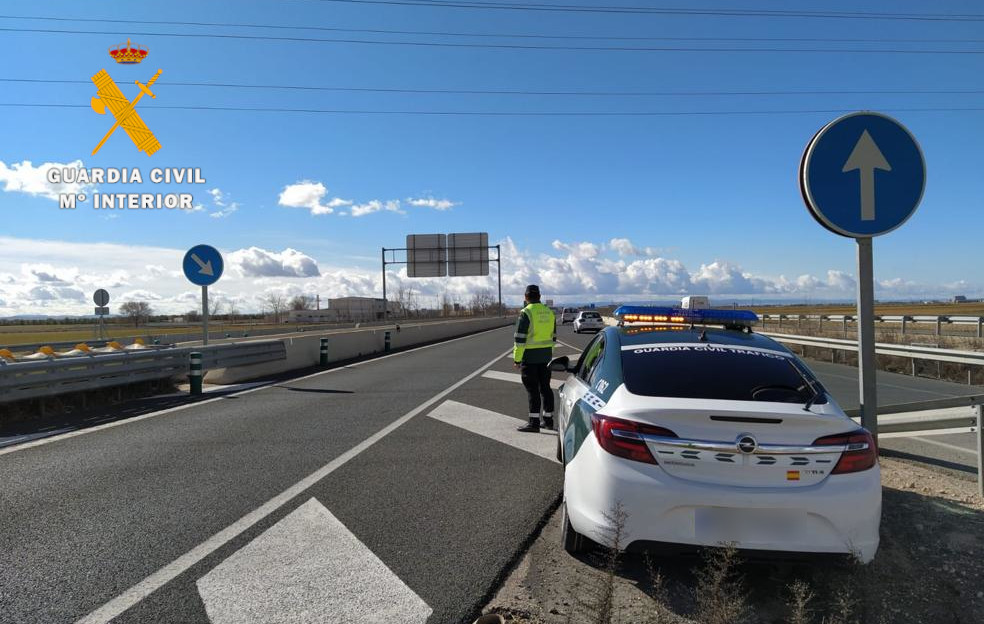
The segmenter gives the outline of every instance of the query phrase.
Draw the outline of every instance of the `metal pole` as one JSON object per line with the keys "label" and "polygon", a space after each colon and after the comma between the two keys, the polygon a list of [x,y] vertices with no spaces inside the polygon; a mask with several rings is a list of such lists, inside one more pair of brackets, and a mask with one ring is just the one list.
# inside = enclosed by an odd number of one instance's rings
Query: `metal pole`
{"label": "metal pole", "polygon": [[498,284],[498,308],[500,317],[504,315],[504,312],[502,304],[502,297],[501,274],[501,246],[496,244],[497,254],[497,262]]}
{"label": "metal pole", "polygon": [[874,322],[873,267],[872,238],[856,238],[857,248],[858,272],[857,288],[859,388],[861,423],[870,432],[877,443],[877,413],[876,368]]}
{"label": "metal pole", "polygon": [[209,318],[208,301],[208,290],[207,286],[202,286],[202,305],[203,309],[202,313],[203,329],[203,345],[208,346],[208,322]]}
{"label": "metal pole", "polygon": [[384,321],[386,320],[388,307],[387,303],[386,282],[386,269],[385,252],[386,250],[384,246],[381,253],[382,269],[382,280],[383,302],[383,315]]}

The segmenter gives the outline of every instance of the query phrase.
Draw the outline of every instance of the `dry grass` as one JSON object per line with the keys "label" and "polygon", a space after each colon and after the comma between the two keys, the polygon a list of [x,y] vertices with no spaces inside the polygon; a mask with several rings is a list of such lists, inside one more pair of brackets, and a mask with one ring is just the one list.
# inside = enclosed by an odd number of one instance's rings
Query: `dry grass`
{"label": "dry grass", "polygon": [[[969,316],[984,316],[984,303],[978,302],[970,302],[961,304],[931,304],[911,303],[875,304],[875,315],[916,315]],[[856,306],[852,304],[821,305],[814,304],[812,305],[793,305],[755,306],[750,308],[759,314],[778,314],[831,315],[856,314]]]}

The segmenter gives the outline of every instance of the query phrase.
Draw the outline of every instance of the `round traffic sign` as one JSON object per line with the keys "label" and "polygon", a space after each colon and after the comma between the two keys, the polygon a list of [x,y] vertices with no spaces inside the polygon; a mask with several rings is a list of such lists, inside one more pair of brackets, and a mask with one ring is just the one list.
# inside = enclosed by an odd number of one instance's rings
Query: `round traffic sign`
{"label": "round traffic sign", "polygon": [[222,256],[215,248],[208,245],[197,245],[189,250],[184,256],[183,265],[183,271],[188,280],[197,285],[206,286],[213,284],[221,277],[224,266]]}
{"label": "round traffic sign", "polygon": [[807,145],[800,163],[800,187],[806,205],[816,220],[827,229],[844,236],[856,238],[872,237],[887,233],[899,227],[913,215],[921,200],[925,188],[926,170],[924,158],[918,143],[912,135],[900,122],[880,113],[866,111],[845,115],[824,126]]}
{"label": "round traffic sign", "polygon": [[110,299],[109,294],[105,289],[99,289],[94,292],[93,297],[93,302],[98,306],[102,307],[107,305]]}

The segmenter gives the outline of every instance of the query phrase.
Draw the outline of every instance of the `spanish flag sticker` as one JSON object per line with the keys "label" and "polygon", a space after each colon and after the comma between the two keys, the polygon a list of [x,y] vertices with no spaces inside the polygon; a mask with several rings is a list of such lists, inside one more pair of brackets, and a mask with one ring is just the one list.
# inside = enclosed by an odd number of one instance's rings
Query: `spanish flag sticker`
{"label": "spanish flag sticker", "polygon": [[800,471],[796,470],[788,470],[786,473],[786,477],[787,481],[800,481]]}

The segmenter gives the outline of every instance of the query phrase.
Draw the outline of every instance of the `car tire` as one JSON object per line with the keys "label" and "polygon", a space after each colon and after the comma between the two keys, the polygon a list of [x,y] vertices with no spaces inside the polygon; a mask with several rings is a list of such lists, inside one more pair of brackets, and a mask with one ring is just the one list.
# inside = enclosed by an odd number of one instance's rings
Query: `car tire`
{"label": "car tire", "polygon": [[571,555],[575,555],[583,553],[587,550],[588,546],[587,539],[582,535],[576,532],[570,523],[566,507],[566,503],[564,503],[562,509],[562,516],[561,520],[562,526],[562,533],[561,537],[564,550]]}

